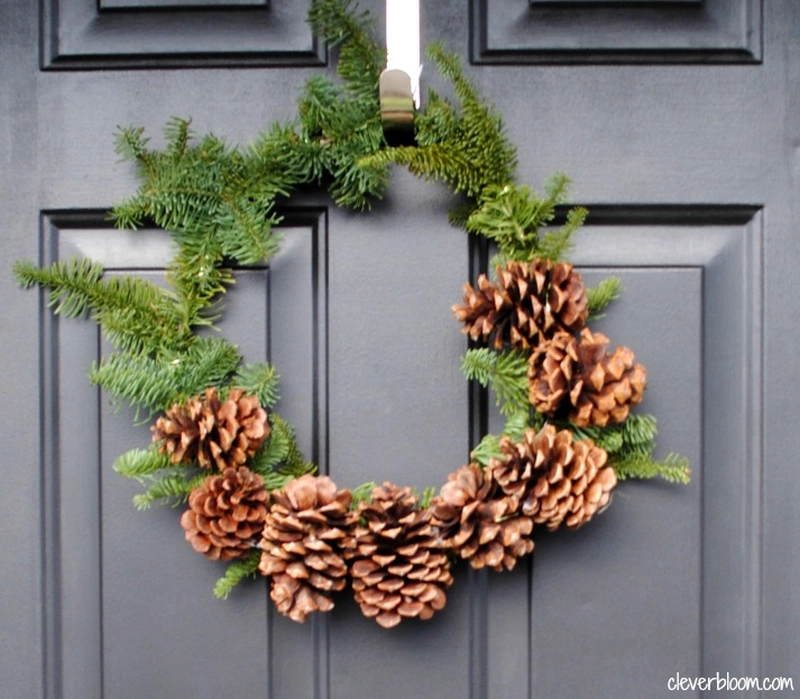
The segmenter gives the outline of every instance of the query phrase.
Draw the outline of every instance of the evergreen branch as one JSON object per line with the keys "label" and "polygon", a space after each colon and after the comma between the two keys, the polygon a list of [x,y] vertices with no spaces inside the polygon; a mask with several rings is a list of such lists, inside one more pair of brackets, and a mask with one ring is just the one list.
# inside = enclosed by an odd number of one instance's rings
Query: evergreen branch
{"label": "evergreen branch", "polygon": [[568,210],[566,223],[558,231],[548,231],[540,242],[539,257],[555,262],[565,259],[574,247],[572,237],[583,224],[588,214],[587,209],[580,207],[576,207]]}
{"label": "evergreen branch", "polygon": [[386,61],[385,50],[372,38],[374,34],[374,23],[368,12],[357,12],[357,3],[352,0],[313,0],[308,15],[308,20],[315,34],[324,37],[330,47],[341,46],[337,70],[339,74],[347,83],[348,88],[354,95],[371,97],[377,101],[377,91],[378,79]]}
{"label": "evergreen branch", "polygon": [[418,496],[419,502],[418,506],[417,506],[419,510],[425,510],[429,508],[433,499],[437,493],[437,489],[432,486],[424,488],[422,494]]}
{"label": "evergreen branch", "polygon": [[470,459],[474,462],[485,468],[489,463],[491,459],[498,458],[502,456],[500,448],[500,443],[501,435],[486,434],[470,453]]}
{"label": "evergreen branch", "polygon": [[171,157],[174,160],[178,160],[183,157],[186,152],[189,140],[192,138],[193,134],[190,128],[191,119],[184,119],[177,117],[172,117],[167,123],[163,130],[168,143],[164,152],[167,157]]}
{"label": "evergreen branch", "polygon": [[49,267],[38,268],[25,261],[14,264],[14,273],[19,284],[26,288],[35,284],[50,290],[48,302],[55,314],[73,318],[89,313],[91,318],[97,322],[114,345],[129,353],[154,352],[166,349],[176,350],[186,347],[193,339],[190,328],[182,327],[174,296],[147,280],[130,276],[102,279],[103,269],[101,265],[86,259],[72,258],[53,262]]}
{"label": "evergreen branch", "polygon": [[630,414],[624,422],[603,427],[579,427],[568,422],[565,426],[573,431],[576,439],[590,439],[609,453],[609,464],[613,466],[620,480],[631,478],[646,479],[658,477],[669,482],[680,483],[688,483],[690,476],[688,460],[672,452],[662,461],[656,460],[653,455],[656,446],[657,424],[655,417],[651,415]]}
{"label": "evergreen branch", "polygon": [[240,367],[234,380],[235,384],[243,389],[248,393],[258,397],[260,405],[269,408],[273,407],[279,399],[279,385],[280,377],[274,367],[267,362],[247,364],[247,365]]}
{"label": "evergreen branch", "polygon": [[663,460],[659,461],[646,454],[631,454],[619,459],[610,459],[609,463],[614,469],[618,479],[622,481],[628,479],[651,479],[657,477],[668,482],[686,484],[690,483],[690,472],[688,459],[677,454],[671,453]]}
{"label": "evergreen branch", "polygon": [[468,380],[476,380],[484,387],[490,386],[496,395],[496,403],[502,414],[507,416],[527,412],[529,406],[527,369],[528,361],[524,354],[512,350],[500,353],[488,348],[472,348],[462,358],[462,369]]}
{"label": "evergreen branch", "polygon": [[425,146],[402,146],[384,149],[365,156],[359,161],[359,165],[366,168],[382,167],[392,163],[407,167],[412,174],[426,180],[442,181],[450,185],[455,193],[463,192],[472,197],[476,197],[486,184],[483,169],[475,164],[469,153],[461,146],[454,143],[438,143]]}
{"label": "evergreen branch", "polygon": [[[122,161],[132,161],[136,163],[137,171],[140,177],[145,177],[152,165],[152,157],[147,148],[148,138],[144,136],[144,127],[128,127],[118,129],[115,141],[115,151],[120,157]],[[144,222],[134,218],[125,222],[124,228],[133,229],[138,229]]]}
{"label": "evergreen branch", "polygon": [[248,465],[250,469],[264,477],[265,485],[268,490],[282,489],[290,481],[304,474],[316,472],[316,466],[311,462],[305,460],[297,444],[294,429],[289,423],[273,411],[270,415],[271,432],[268,440],[256,454]]}
{"label": "evergreen branch", "polygon": [[225,600],[230,593],[240,582],[249,577],[256,578],[261,555],[260,551],[256,549],[246,556],[236,560],[228,565],[224,574],[216,583],[213,591],[216,598]]}
{"label": "evergreen branch", "polygon": [[373,489],[377,487],[377,483],[373,481],[368,481],[352,489],[351,493],[352,495],[352,499],[350,509],[354,511],[358,509],[358,505],[363,501],[369,501],[371,498]]}
{"label": "evergreen branch", "polygon": [[416,141],[419,146],[427,146],[452,140],[457,136],[458,120],[455,108],[448,102],[431,89],[428,95],[425,109],[415,114],[415,125]]}
{"label": "evergreen branch", "polygon": [[253,457],[248,465],[251,470],[262,475],[267,475],[273,472],[273,467],[287,459],[292,451],[295,440],[294,429],[282,418],[274,412],[269,415],[271,428],[269,436],[267,440]]}
{"label": "evergreen branch", "polygon": [[501,254],[507,259],[522,261],[529,261],[538,256],[540,247],[539,238],[539,228],[548,223],[554,217],[554,205],[548,200],[539,199],[527,186],[493,185],[484,189],[481,196],[480,207],[471,213],[466,223],[467,230],[484,236],[496,242]]}
{"label": "evergreen branch", "polygon": [[458,133],[454,133],[454,141],[462,143],[465,150],[480,163],[484,173],[484,186],[491,184],[503,185],[514,181],[516,166],[516,148],[506,137],[501,115],[491,106],[482,101],[478,92],[472,84],[464,75],[460,59],[457,54],[446,51],[442,44],[436,43],[429,47],[427,53],[436,65],[441,75],[451,82],[462,107]]}
{"label": "evergreen branch", "polygon": [[161,453],[154,445],[147,449],[132,449],[118,456],[114,462],[113,467],[116,472],[123,476],[136,479],[141,482],[144,477],[150,476],[159,471],[173,466],[169,454]]}
{"label": "evergreen branch", "polygon": [[208,475],[203,473],[192,476],[188,476],[185,469],[181,469],[158,476],[146,477],[152,483],[145,492],[133,496],[133,502],[136,508],[140,510],[149,509],[153,503],[160,502],[176,507],[186,502],[189,493],[201,484]]}
{"label": "evergreen branch", "polygon": [[180,403],[212,386],[220,387],[228,383],[231,375],[237,368],[241,359],[236,347],[223,339],[200,338],[184,353],[165,353],[157,358],[123,353],[114,353],[92,368],[90,379],[93,383],[101,386],[119,400],[123,400],[137,409],[137,420],[140,409],[148,410],[148,416],[155,412],[166,410],[174,403]]}
{"label": "evergreen branch", "polygon": [[264,482],[265,486],[269,491],[280,490],[284,489],[290,482],[306,474],[315,474],[317,470],[316,466],[311,462],[302,462],[302,468],[297,468],[290,472],[280,470],[271,472],[264,476]]}
{"label": "evergreen branch", "polygon": [[603,312],[610,303],[620,297],[622,290],[622,281],[617,277],[609,277],[604,279],[595,287],[586,290],[588,303],[587,304],[589,314],[588,319],[590,321],[603,317]]}

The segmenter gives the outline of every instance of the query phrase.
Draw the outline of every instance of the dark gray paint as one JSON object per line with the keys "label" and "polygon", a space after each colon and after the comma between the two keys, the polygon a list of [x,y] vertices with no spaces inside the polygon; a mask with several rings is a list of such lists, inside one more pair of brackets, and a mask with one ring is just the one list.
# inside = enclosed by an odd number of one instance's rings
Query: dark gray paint
{"label": "dark gray paint", "polygon": [[[115,10],[98,15],[82,0],[44,0],[43,62],[54,71],[39,69],[38,17],[29,3],[13,0],[1,4],[0,196],[4,213],[1,327],[6,465],[1,507],[8,556],[1,570],[0,695],[14,699],[255,696],[273,699],[364,697],[661,697],[675,672],[800,677],[798,515],[797,351],[795,275],[800,256],[796,234],[800,93],[800,6],[790,0],[632,4],[600,10],[591,3],[471,0],[469,14],[456,2],[423,3],[424,42],[441,39],[481,63],[468,72],[502,111],[520,156],[520,179],[537,187],[555,169],[573,176],[576,197],[593,211],[573,258],[590,279],[619,273],[628,291],[601,323],[614,342],[630,344],[651,372],[645,409],[659,415],[661,453],[678,449],[692,460],[695,476],[689,488],[626,482],[605,514],[580,532],[538,537],[536,555],[512,574],[470,573],[461,565],[446,611],[430,622],[382,632],[343,595],[334,613],[300,627],[273,613],[264,584],[247,584],[223,604],[209,594],[219,569],[189,550],[172,509],[137,513],[129,503],[135,487],[109,470],[115,455],[149,438],[86,383],[85,373],[101,342],[90,323],[54,322],[36,294],[13,289],[10,260],[82,253],[105,259],[114,270],[160,275],[166,252],[158,231],[129,236],[108,230],[101,212],[136,186],[129,167],[117,165],[111,142],[116,124],[143,124],[155,135],[170,115],[194,116],[194,126],[246,144],[267,123],[293,115],[293,97],[315,68],[235,70],[263,59],[241,49],[238,8],[228,24],[190,31],[214,13],[139,11],[118,36],[103,32]],[[420,487],[439,483],[461,463],[481,426],[497,429],[498,417],[465,385],[457,365],[465,343],[449,310],[480,254],[446,221],[447,191],[398,172],[390,194],[369,216],[341,212],[320,195],[298,198],[289,214],[284,252],[271,268],[240,272],[224,325],[249,357],[272,357],[285,379],[282,409],[295,423],[307,451],[344,486],[386,478]],[[318,54],[300,20],[293,20],[288,55],[275,32],[302,4],[272,3],[257,50],[285,65]],[[662,32],[640,33],[650,13],[672,12]],[[697,18],[715,16],[713,32]],[[422,82],[440,82],[426,69]]]}

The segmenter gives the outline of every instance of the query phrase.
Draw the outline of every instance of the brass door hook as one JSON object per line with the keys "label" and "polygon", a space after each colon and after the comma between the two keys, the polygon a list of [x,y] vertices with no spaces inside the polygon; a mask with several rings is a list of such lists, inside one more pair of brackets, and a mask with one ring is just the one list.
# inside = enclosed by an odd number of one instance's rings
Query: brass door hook
{"label": "brass door hook", "polygon": [[379,87],[381,117],[385,138],[390,145],[410,145],[415,142],[414,133],[415,108],[419,107],[420,47],[420,0],[386,0],[386,28],[387,62],[386,68],[380,76]]}
{"label": "brass door hook", "polygon": [[387,142],[391,145],[412,145],[415,141],[414,127],[415,103],[411,86],[411,78],[405,71],[398,69],[386,69],[380,74],[379,85],[380,108],[382,125]]}

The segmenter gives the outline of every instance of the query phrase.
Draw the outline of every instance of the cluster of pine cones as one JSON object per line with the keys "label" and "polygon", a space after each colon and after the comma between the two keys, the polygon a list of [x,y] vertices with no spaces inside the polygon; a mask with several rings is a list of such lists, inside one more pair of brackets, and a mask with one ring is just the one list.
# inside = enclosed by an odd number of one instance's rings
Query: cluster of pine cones
{"label": "cluster of pine cones", "polygon": [[532,406],[548,418],[568,420],[579,426],[604,426],[625,421],[631,407],[641,402],[646,384],[646,373],[641,364],[635,364],[633,351],[626,347],[617,347],[612,354],[607,352],[608,338],[585,327],[588,314],[587,294],[581,276],[570,264],[537,259],[530,262],[513,261],[496,269],[496,283],[483,274],[478,277],[477,289],[468,283],[464,285],[463,304],[453,305],[453,312],[464,325],[463,331],[474,340],[493,344],[496,349],[511,348],[529,353],[529,399]]}
{"label": "cluster of pine cones", "polygon": [[[373,489],[370,498],[354,503],[350,490],[340,490],[329,476],[304,475],[270,494],[261,477],[246,466],[270,435],[269,418],[256,397],[234,388],[222,399],[213,387],[203,395],[171,407],[152,427],[153,439],[174,464],[195,464],[211,473],[191,492],[181,523],[193,548],[211,559],[230,561],[260,549],[259,571],[271,579],[271,597],[281,613],[300,623],[313,611],[329,611],[333,606],[332,594],[344,589],[349,581],[362,612],[385,628],[393,627],[406,618],[427,619],[446,605],[446,590],[453,582],[451,564],[459,556],[473,567],[512,570],[519,558],[534,551],[534,529],[579,528],[607,505],[617,480],[605,451],[589,440],[576,440],[572,432],[547,423],[542,430],[527,429],[518,441],[502,437],[498,454],[485,467],[472,462],[451,473],[439,494],[424,507],[414,490],[387,482]],[[647,376],[626,347],[607,353],[608,338],[587,328],[587,295],[580,276],[569,264],[536,260],[530,263],[512,262],[497,270],[497,283],[481,274],[477,289],[465,284],[464,303],[453,308],[472,339],[529,353],[530,403],[542,414],[584,426],[622,422],[642,396]]]}
{"label": "cluster of pine cones", "polygon": [[195,463],[212,471],[190,495],[181,522],[187,539],[195,550],[214,560],[231,561],[260,548],[259,572],[271,578],[271,596],[279,611],[295,621],[304,621],[311,612],[332,609],[332,593],[343,590],[349,581],[362,612],[385,628],[393,627],[405,618],[428,619],[446,604],[446,589],[454,582],[450,566],[455,555],[468,560],[474,568],[513,569],[517,559],[533,550],[533,526],[578,528],[607,503],[616,480],[603,452],[589,441],[574,441],[571,432],[548,426],[538,433],[530,429],[518,444],[505,437],[501,443],[502,454],[483,469],[475,463],[459,468],[425,508],[414,491],[387,483],[373,489],[371,497],[354,504],[350,490],[339,490],[330,477],[305,475],[290,482],[283,490],[268,492],[261,477],[245,465],[270,434],[267,415],[256,398],[234,388],[223,401],[212,387],[205,395],[174,406],[152,426],[153,438],[174,463]]}

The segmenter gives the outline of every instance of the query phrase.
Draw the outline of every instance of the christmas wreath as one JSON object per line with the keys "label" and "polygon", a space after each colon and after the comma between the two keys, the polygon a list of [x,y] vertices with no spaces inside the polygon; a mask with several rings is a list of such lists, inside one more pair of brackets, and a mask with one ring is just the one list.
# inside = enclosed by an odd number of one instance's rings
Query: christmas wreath
{"label": "christmas wreath", "polygon": [[[271,126],[248,150],[230,148],[213,134],[197,139],[187,120],[173,119],[166,128],[166,148],[151,149],[142,128],[123,128],[118,135],[118,153],[135,164],[142,183],[137,193],[111,211],[118,228],[137,229],[149,221],[169,232],[176,246],[164,287],[135,276],[104,278],[102,266],[88,259],[65,259],[45,268],[18,261],[14,270],[19,284],[47,288],[53,312],[70,317],[91,315],[115,348],[91,369],[90,380],[153,421],[151,446],[119,455],[114,469],[147,485],[133,501],[141,509],[159,501],[187,506],[180,520],[190,546],[206,557],[229,563],[214,592],[224,598],[243,578],[259,573],[271,579],[271,597],[280,612],[297,621],[333,607],[332,594],[350,585],[363,613],[388,628],[411,616],[426,619],[444,607],[455,561],[464,558],[472,567],[508,570],[534,549],[534,531],[579,528],[607,506],[617,482],[630,477],[688,481],[688,467],[680,456],[654,459],[656,420],[630,411],[642,399],[647,374],[627,346],[609,350],[610,340],[587,325],[620,293],[620,281],[611,277],[590,290],[565,257],[587,211],[573,207],[560,225],[553,225],[569,184],[565,175],[554,176],[542,197],[515,181],[516,151],[505,135],[500,117],[464,76],[458,58],[434,44],[427,54],[452,87],[453,99],[431,92],[414,121],[415,143],[390,147],[382,128],[377,84],[386,53],[372,38],[371,20],[348,0],[313,0],[308,16],[315,33],[337,48],[340,84],[324,76],[311,77],[300,96],[296,120]],[[363,211],[388,188],[391,164],[406,166],[416,176],[446,182],[459,198],[450,219],[471,234],[486,237],[497,250],[488,273],[463,286],[463,299],[452,308],[471,344],[462,360],[465,375],[493,392],[506,423],[501,435],[486,435],[441,488],[419,491],[387,482],[342,489],[301,456],[292,427],[278,414],[278,374],[269,363],[245,364],[236,346],[225,338],[201,332],[220,318],[222,297],[234,278],[231,268],[269,261],[279,250],[280,205],[299,187],[324,185],[337,205]]]}

